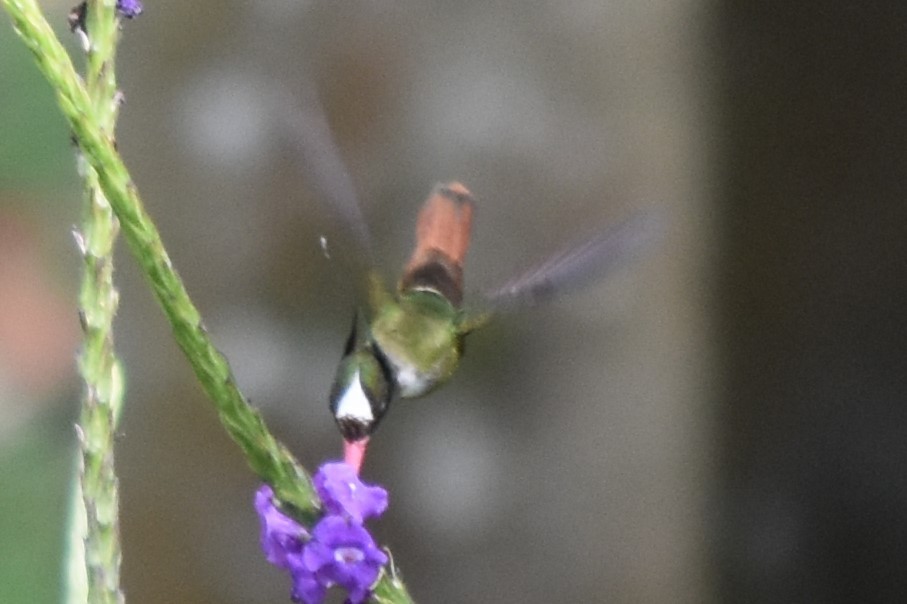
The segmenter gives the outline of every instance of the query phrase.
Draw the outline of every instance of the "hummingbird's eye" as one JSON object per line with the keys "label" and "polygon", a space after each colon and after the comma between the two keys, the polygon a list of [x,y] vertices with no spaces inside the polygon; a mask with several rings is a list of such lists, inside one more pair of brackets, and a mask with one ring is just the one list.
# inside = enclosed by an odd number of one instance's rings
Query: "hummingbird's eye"
{"label": "hummingbird's eye", "polygon": [[330,409],[344,439],[349,442],[357,441],[369,436],[386,413],[392,393],[392,384],[380,359],[366,346],[342,358],[330,395]]}

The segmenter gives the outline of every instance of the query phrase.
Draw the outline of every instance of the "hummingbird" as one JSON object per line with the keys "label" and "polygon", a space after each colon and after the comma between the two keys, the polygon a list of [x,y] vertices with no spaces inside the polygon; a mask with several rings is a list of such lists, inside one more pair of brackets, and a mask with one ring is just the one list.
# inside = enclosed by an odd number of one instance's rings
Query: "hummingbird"
{"label": "hummingbird", "polygon": [[352,231],[365,261],[357,272],[364,273],[364,304],[357,309],[330,392],[329,407],[344,442],[345,460],[359,472],[369,439],[387,413],[392,400],[422,397],[442,385],[454,374],[463,355],[465,338],[499,311],[522,305],[533,305],[605,274],[651,241],[657,225],[653,214],[639,213],[612,228],[596,231],[532,266],[497,287],[480,292],[476,306],[464,307],[464,263],[469,246],[476,201],[465,185],[456,181],[436,185],[424,202],[416,219],[414,248],[393,291],[389,289],[372,265],[372,242],[352,182],[335,145],[324,110],[312,94],[301,110],[289,114],[285,98],[276,112],[285,117],[281,135],[291,134],[311,179]]}
{"label": "hummingbird", "polygon": [[643,244],[653,226],[651,216],[639,215],[562,250],[498,287],[481,293],[483,311],[472,312],[463,308],[463,267],[470,240],[475,201],[468,189],[458,181],[436,185],[423,204],[416,221],[415,246],[393,293],[387,290],[375,272],[369,273],[367,319],[361,320],[357,312],[330,394],[330,408],[345,443],[345,459],[357,469],[361,466],[368,440],[388,411],[392,399],[396,396],[404,399],[422,397],[445,383],[455,372],[463,354],[465,337],[489,321],[494,311],[520,303],[536,304],[615,265]]}
{"label": "hummingbird", "polygon": [[395,393],[404,399],[423,396],[447,380],[454,372],[462,355],[464,338],[476,325],[462,310],[463,290],[463,264],[469,244],[474,201],[468,189],[458,182],[437,185],[423,205],[417,219],[415,247],[394,293],[388,292],[376,276],[370,277],[368,287],[370,319],[361,325],[356,317],[330,395],[330,407],[343,438],[349,443],[369,437],[384,416]]}

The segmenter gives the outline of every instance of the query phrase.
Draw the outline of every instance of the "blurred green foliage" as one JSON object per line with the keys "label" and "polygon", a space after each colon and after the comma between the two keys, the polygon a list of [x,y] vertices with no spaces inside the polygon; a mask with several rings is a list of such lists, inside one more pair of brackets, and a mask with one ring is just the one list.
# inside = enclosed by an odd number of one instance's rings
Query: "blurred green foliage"
{"label": "blurred green foliage", "polygon": [[[0,439],[0,602],[7,604],[57,602],[60,595],[61,556],[67,496],[74,450],[72,409],[56,400],[48,407],[31,398],[32,393],[4,390],[2,395],[15,397],[9,404],[18,408],[41,406],[46,408],[13,432],[5,432]],[[72,188],[72,196],[55,193],[78,186],[73,152],[66,140],[66,125],[56,106],[49,86],[35,67],[33,59],[14,34],[4,14],[0,26],[0,210],[5,210],[7,216],[23,212],[57,220],[72,220],[78,209],[67,209],[65,217],[51,218],[56,213],[53,203],[78,200],[78,188]]]}
{"label": "blurred green foliage", "polygon": [[0,445],[0,547],[0,601],[6,604],[55,602],[59,601],[61,562],[67,493],[74,451],[71,424],[57,413],[37,418],[9,442]]}
{"label": "blurred green foliage", "polygon": [[15,35],[5,15],[0,32],[0,123],[0,191],[55,188],[62,183],[74,182],[73,156],[72,149],[61,143],[61,136],[67,132],[64,119],[57,109],[50,87],[35,67],[33,58]]}

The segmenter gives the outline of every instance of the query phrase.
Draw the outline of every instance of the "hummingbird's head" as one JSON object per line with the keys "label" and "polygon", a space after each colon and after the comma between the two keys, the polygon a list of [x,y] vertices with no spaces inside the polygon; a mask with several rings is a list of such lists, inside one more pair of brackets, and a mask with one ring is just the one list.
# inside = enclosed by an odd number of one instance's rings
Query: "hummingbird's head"
{"label": "hummingbird's head", "polygon": [[394,380],[385,360],[371,345],[360,345],[347,352],[340,362],[330,396],[330,408],[343,438],[348,442],[354,442],[369,437],[387,411],[393,392]]}

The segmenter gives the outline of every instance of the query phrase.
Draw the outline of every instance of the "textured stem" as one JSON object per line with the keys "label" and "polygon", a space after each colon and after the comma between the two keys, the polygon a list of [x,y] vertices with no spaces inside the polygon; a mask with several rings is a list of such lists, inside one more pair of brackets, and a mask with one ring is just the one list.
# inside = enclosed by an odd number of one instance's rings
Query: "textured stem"
{"label": "textured stem", "polygon": [[[208,337],[196,307],[192,303],[164,248],[158,232],[144,208],[136,188],[110,137],[106,136],[83,82],[76,73],[69,57],[54,34],[34,0],[0,0],[12,19],[17,32],[34,55],[39,68],[50,83],[87,164],[95,171],[98,185],[118,220],[125,240],[147,279],[173,330],[175,340],[187,357],[205,392],[214,403],[221,421],[228,433],[241,448],[252,469],[273,487],[278,499],[294,508],[301,520],[309,524],[318,516],[320,504],[309,477],[288,450],[271,435],[258,412],[247,403],[237,387],[226,359],[215,348]],[[375,589],[375,599],[384,604],[412,602],[403,585],[395,576],[385,574]]]}
{"label": "textured stem", "polygon": [[[97,171],[80,160],[84,182],[84,204],[81,232],[76,234],[85,265],[79,299],[83,333],[83,346],[79,360],[80,372],[85,386],[79,422],[79,442],[81,449],[81,488],[85,517],[84,561],[87,574],[88,602],[102,604],[119,604],[125,601],[119,582],[121,558],[119,538],[119,507],[118,486],[114,463],[114,436],[122,400],[122,382],[113,342],[113,322],[118,304],[118,293],[113,283],[113,251],[118,231],[118,223],[99,185]],[[118,33],[115,0],[91,0],[87,4],[86,34],[90,43],[87,51],[86,86],[94,119],[101,134],[113,141],[118,103],[114,64]]]}

